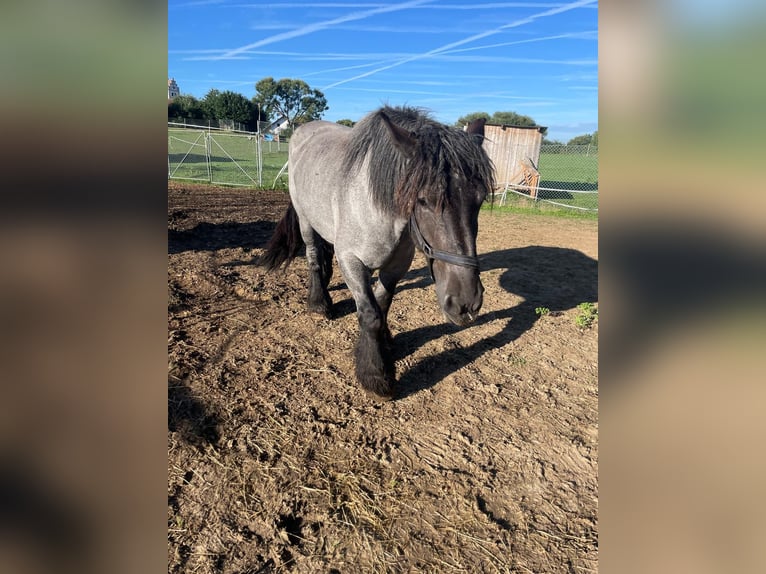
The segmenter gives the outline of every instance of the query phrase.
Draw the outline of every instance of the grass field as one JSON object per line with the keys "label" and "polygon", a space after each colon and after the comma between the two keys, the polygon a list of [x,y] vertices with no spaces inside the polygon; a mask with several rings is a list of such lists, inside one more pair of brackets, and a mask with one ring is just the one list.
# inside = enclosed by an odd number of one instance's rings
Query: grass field
{"label": "grass field", "polygon": [[561,182],[578,184],[575,188],[584,190],[597,188],[598,176],[598,155],[593,153],[589,155],[581,154],[546,153],[545,146],[541,149],[538,168],[541,174],[540,187],[558,187],[554,184]]}
{"label": "grass field", "polygon": [[[202,181],[215,184],[234,185],[268,189],[287,189],[287,175],[279,178],[275,185],[275,179],[287,160],[287,143],[264,142],[262,148],[262,174],[259,182],[258,156],[255,138],[246,135],[223,132],[210,132],[208,136],[206,131],[180,128],[168,128],[168,165],[170,178]],[[210,163],[206,162],[209,148]]]}
{"label": "grass field", "polygon": [[[182,179],[226,185],[244,186],[263,189],[287,189],[287,171],[277,177],[287,161],[287,143],[263,142],[261,155],[262,173],[259,179],[259,166],[256,142],[253,137],[242,134],[178,128],[168,128],[168,166],[170,179]],[[555,214],[560,212],[578,216],[594,217],[598,208],[598,153],[587,154],[546,153],[544,146],[540,155],[538,168],[541,174],[537,201],[508,191],[500,206],[500,197],[496,198],[494,209],[520,210]]]}
{"label": "grass field", "polygon": [[[582,219],[598,219],[597,194],[590,194],[585,197],[594,197],[590,200],[582,200],[584,209],[574,209],[542,200],[535,201],[529,198],[512,193],[508,193],[505,201],[501,205],[499,193],[495,198],[494,203],[486,202],[481,209],[499,213],[505,212],[534,214],[532,215],[551,215]],[[558,203],[564,203],[564,201],[552,200]],[[575,205],[571,201],[568,205]]]}
{"label": "grass field", "polygon": [[[598,153],[584,154],[547,153],[544,146],[540,154],[538,166],[540,177],[537,200],[532,199],[527,195],[519,194],[508,191],[504,199],[497,195],[495,209],[499,208],[520,211],[555,213],[561,212],[575,216],[596,217],[598,206]],[[556,146],[551,149],[560,151],[562,147]]]}

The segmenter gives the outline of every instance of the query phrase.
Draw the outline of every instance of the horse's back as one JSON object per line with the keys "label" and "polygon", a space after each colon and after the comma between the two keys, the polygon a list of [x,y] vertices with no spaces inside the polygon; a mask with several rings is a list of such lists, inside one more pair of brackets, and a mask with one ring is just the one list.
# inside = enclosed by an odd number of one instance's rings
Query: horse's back
{"label": "horse's back", "polygon": [[294,160],[296,168],[301,169],[305,166],[313,166],[321,158],[327,159],[331,156],[336,161],[340,163],[344,147],[350,136],[350,128],[334,123],[321,120],[316,120],[303,125],[296,129],[290,140],[288,152],[288,157],[292,169]]}
{"label": "horse's back", "polygon": [[310,180],[331,181],[338,175],[343,159],[345,149],[350,136],[350,128],[327,121],[317,120],[300,126],[294,133],[290,140],[288,152],[290,174],[301,175],[301,179],[310,173]]}
{"label": "horse's back", "polygon": [[330,122],[319,120],[302,125],[296,130],[291,138],[288,150],[290,194],[292,202],[300,218],[308,223],[327,241],[335,244],[336,226],[339,201],[343,201],[345,191],[342,181],[342,169],[346,146],[350,136],[350,128]]}

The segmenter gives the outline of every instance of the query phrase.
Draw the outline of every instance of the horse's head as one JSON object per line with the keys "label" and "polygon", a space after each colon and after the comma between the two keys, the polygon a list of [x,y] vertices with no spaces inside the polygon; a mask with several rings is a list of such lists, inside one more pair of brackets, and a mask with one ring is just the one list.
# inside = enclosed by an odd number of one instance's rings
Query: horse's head
{"label": "horse's head", "polygon": [[418,132],[410,132],[396,126],[383,116],[397,145],[408,155],[409,172],[398,191],[400,205],[406,205],[410,218],[411,235],[416,244],[426,255],[440,306],[448,320],[458,325],[466,325],[477,317],[483,302],[483,286],[480,279],[476,242],[479,210],[492,185],[491,165],[482,147],[485,119],[473,121],[464,132],[446,127]]}

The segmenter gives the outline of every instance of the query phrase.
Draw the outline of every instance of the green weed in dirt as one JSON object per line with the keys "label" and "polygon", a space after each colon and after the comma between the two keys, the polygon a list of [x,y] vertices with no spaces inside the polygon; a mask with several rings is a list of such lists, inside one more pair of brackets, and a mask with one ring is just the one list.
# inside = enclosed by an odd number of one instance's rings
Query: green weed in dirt
{"label": "green weed in dirt", "polygon": [[576,325],[581,328],[590,328],[596,320],[598,315],[598,311],[594,304],[589,302],[582,302],[577,307],[579,313],[575,320]]}

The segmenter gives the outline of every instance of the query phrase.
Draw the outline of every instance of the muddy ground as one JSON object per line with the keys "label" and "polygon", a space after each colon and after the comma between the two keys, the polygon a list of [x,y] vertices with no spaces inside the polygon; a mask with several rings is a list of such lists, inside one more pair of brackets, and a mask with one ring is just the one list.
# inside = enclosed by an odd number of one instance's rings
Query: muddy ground
{"label": "muddy ground", "polygon": [[394,339],[399,399],[383,403],[372,400],[353,380],[352,351],[358,327],[353,302],[336,265],[331,287],[337,317],[331,321],[305,313],[306,265],[302,256],[284,273],[268,274],[253,265],[286,206],[285,193],[169,184],[168,333],[168,572],[247,574],[279,572],[319,573],[394,572],[593,572],[597,570],[598,425],[597,320],[589,329],[577,325],[578,303],[597,302],[597,222],[588,220],[482,212],[478,244],[486,293],[481,316],[473,325],[461,329],[445,323],[421,253],[416,258],[393,303],[389,320]]}

